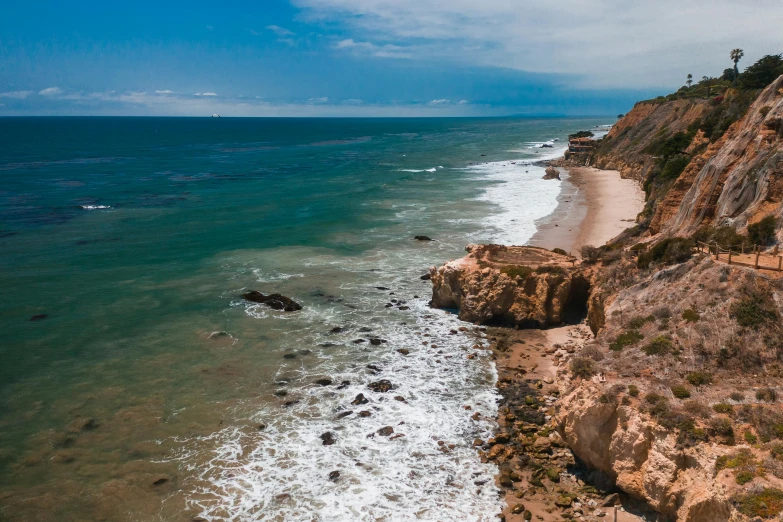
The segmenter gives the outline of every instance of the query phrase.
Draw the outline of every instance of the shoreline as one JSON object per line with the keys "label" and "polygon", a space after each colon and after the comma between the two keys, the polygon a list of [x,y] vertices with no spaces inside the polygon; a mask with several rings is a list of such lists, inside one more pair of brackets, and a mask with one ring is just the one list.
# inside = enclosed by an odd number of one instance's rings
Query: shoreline
{"label": "shoreline", "polygon": [[563,185],[558,200],[558,206],[552,214],[536,222],[537,231],[526,244],[550,249],[561,248],[579,258],[579,251],[584,245],[601,246],[635,224],[637,215],[644,208],[644,193],[636,180],[623,179],[618,171],[602,170],[590,167],[559,167]]}
{"label": "shoreline", "polygon": [[[488,333],[498,376],[497,388],[502,398],[497,416],[498,434],[508,434],[511,438],[528,436],[532,428],[532,441],[520,457],[499,456],[497,481],[499,486],[510,485],[509,480],[523,483],[524,487],[501,487],[504,504],[500,518],[503,522],[524,522],[528,516],[542,522],[562,521],[557,503],[561,495],[557,490],[582,492],[580,472],[564,443],[552,428],[560,394],[558,376],[561,355],[579,350],[593,335],[583,323],[546,329],[514,330],[503,328],[491,328]],[[607,171],[586,167],[558,168],[562,181],[557,207],[552,214],[536,222],[537,231],[526,245],[550,249],[561,248],[578,258],[582,245],[602,246],[635,223],[637,214],[644,208],[644,193],[636,180],[622,179],[618,171]],[[621,522],[642,522],[645,511],[638,503],[624,495],[595,492],[591,495],[578,494],[583,503],[586,519],[603,519]],[[533,411],[546,415],[546,422],[538,428],[529,424],[518,434],[518,419],[531,415],[525,404],[531,402]],[[549,471],[557,470],[557,477],[544,478],[535,471],[536,467]],[[493,451],[499,446],[492,446],[487,455],[491,458]]]}

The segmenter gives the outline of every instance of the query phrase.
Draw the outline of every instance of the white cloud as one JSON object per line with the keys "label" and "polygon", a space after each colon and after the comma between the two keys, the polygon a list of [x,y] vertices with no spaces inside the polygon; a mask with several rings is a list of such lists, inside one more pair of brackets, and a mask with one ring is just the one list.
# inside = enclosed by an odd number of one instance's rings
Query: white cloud
{"label": "white cloud", "polygon": [[293,36],[295,33],[289,30],[279,26],[275,25],[270,25],[265,28],[273,32],[277,35],[281,37]]}
{"label": "white cloud", "polygon": [[[764,54],[780,52],[783,47],[783,34],[780,30],[783,7],[779,0],[755,0],[749,3],[730,0],[699,0],[690,3],[677,0],[594,0],[562,0],[558,2],[514,2],[507,0],[363,0],[293,0],[303,10],[306,19],[334,24],[343,29],[345,37],[336,48],[370,51],[389,45],[399,48],[415,48],[415,57],[431,60],[449,60],[470,65],[503,67],[542,73],[564,73],[581,75],[593,86],[642,86],[679,85],[688,72],[699,78],[705,74],[718,74],[731,64],[727,53],[735,47],[745,48],[746,57],[741,64],[748,65]],[[376,43],[361,42],[369,39]]]}
{"label": "white cloud", "polygon": [[379,45],[365,41],[359,41],[349,38],[337,42],[334,46],[335,49],[342,50],[352,50],[359,53],[363,53],[378,57],[389,58],[413,58],[412,47],[405,47],[391,44]]}
{"label": "white cloud", "polygon": [[4,98],[17,99],[21,100],[25,99],[33,93],[33,91],[26,90],[24,91],[18,91],[0,92],[0,98]]}
{"label": "white cloud", "polygon": [[44,96],[54,96],[59,94],[63,92],[62,91],[59,87],[51,87],[40,90],[38,94]]}
{"label": "white cloud", "polygon": [[446,99],[436,99],[429,102],[432,105],[439,105],[446,104],[450,103],[450,100]]}
{"label": "white cloud", "polygon": [[167,90],[156,90],[155,93],[157,94],[161,94],[165,95],[170,94],[176,94],[176,92],[171,90],[165,89]]}
{"label": "white cloud", "polygon": [[465,105],[469,103],[469,101],[463,99],[458,102],[459,105]]}
{"label": "white cloud", "polygon": [[194,93],[195,96],[203,96],[212,97],[217,96],[217,93],[211,92],[205,92],[201,93]]}
{"label": "white cloud", "polygon": [[316,98],[311,98],[307,101],[310,103],[326,103],[330,100],[329,99],[328,97],[320,97]]}

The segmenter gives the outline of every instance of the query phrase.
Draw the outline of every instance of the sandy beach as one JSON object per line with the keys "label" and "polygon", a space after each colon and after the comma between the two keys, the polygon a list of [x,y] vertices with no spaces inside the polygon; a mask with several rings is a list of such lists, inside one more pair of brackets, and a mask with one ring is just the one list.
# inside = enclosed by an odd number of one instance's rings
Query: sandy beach
{"label": "sandy beach", "polygon": [[580,248],[585,245],[601,246],[628,228],[634,225],[636,216],[644,207],[644,193],[638,182],[634,180],[621,178],[619,172],[603,170],[587,167],[559,168],[563,184],[558,206],[554,213],[537,223],[538,230],[528,244],[550,249],[561,248],[577,256]]}
{"label": "sandy beach", "polygon": [[[563,186],[558,199],[558,206],[554,213],[537,223],[538,231],[527,244],[549,249],[561,248],[577,256],[582,245],[601,246],[635,223],[636,216],[644,207],[644,193],[638,182],[621,178],[619,172],[580,167],[567,169],[559,168]],[[501,350],[494,347],[499,379],[516,380],[523,375],[526,380],[540,380],[548,384],[544,392],[553,393],[557,388],[557,373],[559,361],[555,353],[555,347],[570,351],[579,349],[585,341],[593,337],[586,325],[582,324],[539,330],[493,330],[492,334],[508,336],[507,347]],[[560,520],[559,511],[553,508],[554,493],[527,493],[521,497],[508,490],[504,496],[507,507],[503,512],[506,522],[524,522],[523,515],[514,512],[514,507],[522,504],[544,522]],[[622,507],[605,509],[607,519],[619,522],[642,522],[644,513],[635,503],[624,498]],[[507,429],[505,417],[499,416],[498,421],[502,429]]]}

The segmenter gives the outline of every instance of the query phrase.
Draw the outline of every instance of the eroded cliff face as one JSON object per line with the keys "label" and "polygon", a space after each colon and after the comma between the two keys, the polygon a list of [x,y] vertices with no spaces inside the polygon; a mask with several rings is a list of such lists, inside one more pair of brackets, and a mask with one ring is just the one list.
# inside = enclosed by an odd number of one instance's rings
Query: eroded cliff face
{"label": "eroded cliff face", "polygon": [[656,158],[644,151],[653,141],[664,133],[669,134],[687,130],[690,125],[702,118],[709,108],[709,100],[689,99],[661,103],[653,101],[637,103],[632,110],[616,123],[602,142],[593,158],[593,165],[602,169],[618,170],[622,177],[644,181],[655,164]]}
{"label": "eroded cliff face", "polygon": [[[677,180],[657,209],[650,226],[651,232],[685,236],[691,234],[701,226],[706,224],[717,225],[731,224],[740,229],[768,215],[783,217],[783,100],[783,75],[761,92],[744,118],[731,126],[724,136],[695,158]],[[780,229],[777,238],[782,239]]]}
{"label": "eroded cliff face", "polygon": [[712,445],[701,445],[691,448],[678,448],[675,434],[653,422],[634,408],[605,400],[605,387],[593,382],[578,387],[563,399],[560,406],[563,413],[559,418],[558,431],[573,452],[590,466],[608,474],[623,491],[647,501],[651,507],[673,520],[685,522],[727,522],[732,519],[733,510],[728,491],[716,478],[715,463],[718,457],[727,453],[727,449]]}
{"label": "eroded cliff face", "polygon": [[501,324],[517,326],[542,328],[573,320],[579,321],[586,315],[590,284],[588,272],[574,268],[573,259],[540,248],[528,247],[506,247],[498,245],[468,245],[468,256],[431,269],[431,278],[433,286],[432,307],[459,309],[459,316],[461,320],[483,324]]}

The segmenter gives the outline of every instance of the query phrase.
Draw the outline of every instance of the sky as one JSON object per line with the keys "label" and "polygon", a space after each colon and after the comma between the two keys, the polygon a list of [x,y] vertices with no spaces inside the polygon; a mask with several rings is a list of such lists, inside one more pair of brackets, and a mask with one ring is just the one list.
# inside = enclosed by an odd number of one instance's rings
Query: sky
{"label": "sky", "polygon": [[764,55],[783,53],[783,0],[654,0],[561,0],[554,2],[519,0],[356,0],[156,1],[112,2],[104,0],[36,1],[4,0],[0,22],[0,116],[35,115],[299,116],[405,116],[614,115],[628,111],[636,101],[671,92],[682,86],[687,74],[717,76],[732,65],[728,51],[739,46],[746,51],[740,69]]}

